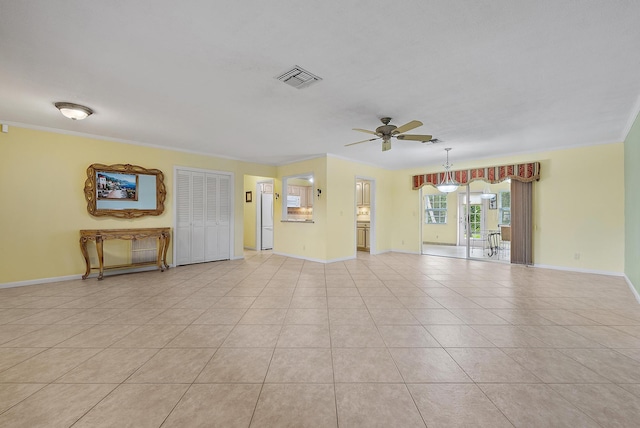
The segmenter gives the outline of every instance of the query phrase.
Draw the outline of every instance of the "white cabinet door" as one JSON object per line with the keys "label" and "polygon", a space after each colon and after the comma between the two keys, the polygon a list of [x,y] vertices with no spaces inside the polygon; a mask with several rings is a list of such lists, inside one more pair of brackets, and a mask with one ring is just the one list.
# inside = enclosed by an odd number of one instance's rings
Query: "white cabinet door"
{"label": "white cabinet door", "polygon": [[313,207],[314,197],[313,187],[311,186],[307,188],[307,207],[311,208]]}
{"label": "white cabinet door", "polygon": [[301,187],[299,188],[300,200],[300,207],[305,208],[307,207],[307,192],[305,187]]}
{"label": "white cabinet door", "polygon": [[365,228],[358,227],[357,230],[357,247],[360,248],[365,248],[366,244],[366,232]]}
{"label": "white cabinet door", "polygon": [[356,182],[356,205],[358,206],[362,206],[363,204],[363,183],[361,182]]}
{"label": "white cabinet door", "polygon": [[273,184],[271,183],[262,183],[262,192],[268,194],[272,194],[273,192]]}
{"label": "white cabinet door", "polygon": [[371,182],[365,181],[363,182],[362,183],[362,205],[366,206],[370,206],[370,183]]}
{"label": "white cabinet door", "polygon": [[365,228],[365,243],[364,247],[366,248],[370,248],[370,228]]}

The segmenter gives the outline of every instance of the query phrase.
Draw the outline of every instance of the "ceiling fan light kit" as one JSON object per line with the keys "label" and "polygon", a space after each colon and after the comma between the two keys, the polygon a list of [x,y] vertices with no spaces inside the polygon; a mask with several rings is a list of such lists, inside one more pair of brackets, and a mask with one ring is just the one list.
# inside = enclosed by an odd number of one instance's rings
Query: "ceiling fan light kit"
{"label": "ceiling fan light kit", "polygon": [[459,183],[454,179],[452,174],[451,167],[454,165],[449,163],[449,152],[452,148],[444,148],[447,153],[447,157],[446,164],[442,164],[445,168],[444,181],[437,185],[436,188],[441,192],[446,193],[450,193],[455,191],[459,188]]}
{"label": "ceiling fan light kit", "polygon": [[391,149],[391,138],[395,138],[399,140],[406,140],[426,142],[436,142],[431,135],[407,135],[403,133],[423,125],[422,122],[415,120],[409,122],[399,127],[391,124],[391,117],[384,117],[380,119],[383,125],[378,127],[375,131],[357,128],[353,128],[353,130],[374,135],[377,137],[352,143],[344,145],[349,146],[382,139],[382,151],[387,151]]}

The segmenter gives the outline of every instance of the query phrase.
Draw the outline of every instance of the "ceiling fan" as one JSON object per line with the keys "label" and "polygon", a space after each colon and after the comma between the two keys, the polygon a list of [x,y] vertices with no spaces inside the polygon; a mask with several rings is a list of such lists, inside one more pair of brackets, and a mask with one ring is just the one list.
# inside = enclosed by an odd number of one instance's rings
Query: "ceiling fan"
{"label": "ceiling fan", "polygon": [[353,130],[375,135],[377,137],[353,143],[347,144],[344,146],[349,146],[382,139],[382,151],[387,151],[391,149],[391,138],[396,138],[400,140],[407,140],[420,141],[424,143],[429,142],[434,142],[438,141],[430,135],[407,135],[403,133],[411,130],[423,125],[422,122],[415,120],[409,122],[399,127],[389,124],[392,118],[388,117],[384,117],[380,119],[383,124],[374,131],[356,128]]}

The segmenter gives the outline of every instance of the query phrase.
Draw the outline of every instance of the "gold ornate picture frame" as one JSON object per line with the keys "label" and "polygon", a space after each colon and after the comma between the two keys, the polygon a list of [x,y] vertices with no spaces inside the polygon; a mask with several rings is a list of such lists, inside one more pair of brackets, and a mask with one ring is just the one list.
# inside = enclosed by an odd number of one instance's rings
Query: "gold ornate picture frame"
{"label": "gold ornate picture frame", "polygon": [[[89,214],[96,217],[107,216],[122,218],[136,218],[144,216],[157,216],[163,213],[166,194],[166,188],[164,182],[164,174],[159,169],[147,169],[140,166],[128,164],[119,164],[107,165],[95,163],[87,167],[87,178],[85,182],[84,192]],[[104,186],[100,184],[101,177],[106,173],[118,177],[128,177],[135,176],[136,180],[135,190],[136,194],[135,199],[119,198],[103,198],[99,197],[104,191]]]}

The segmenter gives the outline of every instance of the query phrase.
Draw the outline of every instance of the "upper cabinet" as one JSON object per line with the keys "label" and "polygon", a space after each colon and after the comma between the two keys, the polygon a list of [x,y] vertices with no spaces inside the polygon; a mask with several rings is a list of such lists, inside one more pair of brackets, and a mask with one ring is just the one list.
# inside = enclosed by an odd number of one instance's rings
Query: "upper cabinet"
{"label": "upper cabinet", "polygon": [[356,181],[356,206],[370,206],[370,187],[371,185],[369,181]]}
{"label": "upper cabinet", "polygon": [[262,183],[262,192],[268,194],[273,194],[273,183]]}
{"label": "upper cabinet", "polygon": [[363,205],[368,206],[370,206],[370,187],[371,185],[369,181],[363,181]]}

